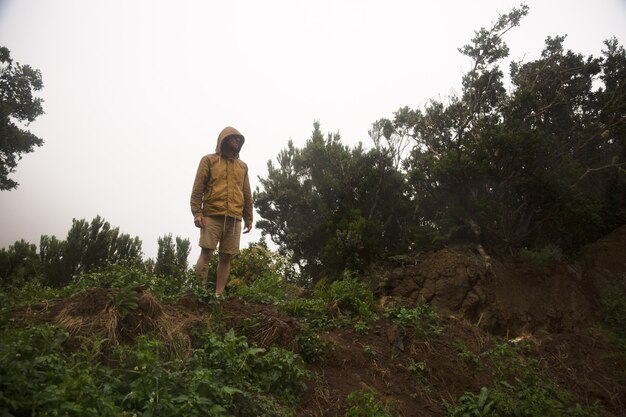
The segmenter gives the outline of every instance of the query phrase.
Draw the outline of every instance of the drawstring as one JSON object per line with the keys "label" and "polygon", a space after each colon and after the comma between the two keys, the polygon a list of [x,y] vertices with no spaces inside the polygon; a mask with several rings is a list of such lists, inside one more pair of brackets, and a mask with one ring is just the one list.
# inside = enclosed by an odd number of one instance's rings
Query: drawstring
{"label": "drawstring", "polygon": [[[233,217],[232,219],[233,223],[232,232],[233,236],[235,235],[236,223],[237,219]],[[224,217],[223,229],[223,233],[225,233],[227,220],[230,217],[226,215]]]}

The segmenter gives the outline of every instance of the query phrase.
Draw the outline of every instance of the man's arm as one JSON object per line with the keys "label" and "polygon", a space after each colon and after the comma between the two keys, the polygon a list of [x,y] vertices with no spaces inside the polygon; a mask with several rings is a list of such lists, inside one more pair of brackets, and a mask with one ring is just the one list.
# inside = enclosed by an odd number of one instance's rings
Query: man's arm
{"label": "man's arm", "polygon": [[194,223],[196,227],[204,228],[204,218],[202,212],[202,206],[205,188],[210,175],[208,156],[204,156],[200,161],[194,181],[190,201],[191,211],[194,217]]}
{"label": "man's arm", "polygon": [[244,203],[243,214],[244,224],[244,228],[243,233],[247,233],[251,231],[253,222],[253,205],[251,189],[249,181],[248,172],[246,168],[246,173],[244,179],[243,189]]}

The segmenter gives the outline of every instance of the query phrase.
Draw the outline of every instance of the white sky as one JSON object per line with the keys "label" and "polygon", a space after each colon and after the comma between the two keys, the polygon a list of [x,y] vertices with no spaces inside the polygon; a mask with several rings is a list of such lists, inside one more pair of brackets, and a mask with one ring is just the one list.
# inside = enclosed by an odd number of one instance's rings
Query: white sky
{"label": "white sky", "polygon": [[[461,77],[470,64],[456,49],[470,41],[474,32],[521,2],[508,0],[442,0],[436,1],[370,0],[262,1],[0,0],[0,45],[8,47],[14,60],[42,70],[44,113],[29,128],[46,143],[23,157],[11,178],[21,183],[17,190],[0,192],[0,247],[7,247],[22,238],[36,244],[44,233],[64,240],[73,218],[90,220],[98,214],[125,233],[140,237],[146,257],[156,257],[158,237],[168,233],[192,240],[191,262],[198,256],[197,234],[189,208],[189,195],[200,156],[213,152],[219,131],[231,124],[247,137],[240,157],[249,164],[253,190],[266,172],[267,160],[274,159],[290,138],[300,147],[310,136],[314,120],[320,120],[323,132],[340,132],[345,144],[369,143],[368,132],[372,123],[406,105],[421,108],[430,98],[445,98],[459,89]],[[623,46],[626,41],[626,0],[529,0],[530,14],[506,37],[512,59],[530,61],[538,58],[547,36],[566,35],[565,47],[581,54],[599,56],[605,40],[615,35]],[[257,228],[242,239],[242,248],[261,237]]]}

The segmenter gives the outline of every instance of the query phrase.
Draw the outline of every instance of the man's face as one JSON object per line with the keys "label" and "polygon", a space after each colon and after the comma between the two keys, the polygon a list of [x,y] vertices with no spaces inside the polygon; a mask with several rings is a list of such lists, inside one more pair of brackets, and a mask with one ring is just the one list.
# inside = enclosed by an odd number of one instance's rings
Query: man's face
{"label": "man's face", "polygon": [[231,136],[226,139],[226,145],[229,149],[235,153],[236,153],[240,150],[241,144],[241,138],[236,136]]}

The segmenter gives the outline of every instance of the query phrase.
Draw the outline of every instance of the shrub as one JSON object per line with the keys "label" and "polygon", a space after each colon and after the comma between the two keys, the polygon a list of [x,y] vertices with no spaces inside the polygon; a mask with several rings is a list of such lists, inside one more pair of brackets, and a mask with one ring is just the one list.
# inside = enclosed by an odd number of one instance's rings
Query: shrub
{"label": "shrub", "polygon": [[344,314],[353,315],[370,319],[374,317],[375,314],[373,310],[374,304],[374,299],[373,292],[365,284],[354,277],[346,274],[343,279],[334,282],[327,287],[323,286],[318,287],[317,294],[329,304],[338,308],[340,313]]}
{"label": "shrub", "polygon": [[288,296],[285,286],[286,284],[280,276],[274,273],[267,273],[252,281],[246,282],[242,282],[235,286],[231,286],[233,294],[258,302],[276,304],[286,300]]}
{"label": "shrub", "polygon": [[303,331],[296,337],[299,353],[306,362],[313,363],[320,361],[328,349],[329,343],[325,341],[316,333],[309,329],[303,329]]}
{"label": "shrub", "polygon": [[553,262],[557,261],[561,261],[563,258],[563,254],[561,248],[553,244],[549,244],[538,250],[534,250],[526,248],[522,248],[520,251],[520,258],[524,261],[537,266],[546,266]]}
{"label": "shrub", "polygon": [[421,336],[439,335],[443,330],[439,323],[439,318],[433,310],[428,304],[420,304],[411,309],[403,306],[391,308],[385,311],[385,316],[402,326],[414,329],[417,334]]}
{"label": "shrub", "polygon": [[516,378],[513,383],[502,381],[496,384],[494,388],[482,387],[478,394],[466,393],[460,397],[457,405],[444,403],[448,417],[463,417],[467,416],[486,417],[597,417],[598,413],[594,408],[584,407],[574,403],[571,394],[542,379],[536,373],[528,372],[521,378]]}
{"label": "shrub", "polygon": [[602,298],[602,315],[606,324],[610,326],[614,336],[614,343],[621,349],[626,351],[626,292],[621,288],[623,287],[616,286],[605,292]]}
{"label": "shrub", "polygon": [[391,412],[385,404],[378,400],[373,392],[361,391],[354,391],[348,395],[347,399],[349,404],[351,405],[344,415],[344,417],[390,417],[392,416]]}
{"label": "shrub", "polygon": [[328,328],[334,325],[334,320],[330,317],[326,302],[320,298],[315,297],[313,298],[300,298],[288,300],[281,305],[281,309],[285,311],[286,313],[300,318],[302,323],[305,323],[313,329],[323,329]]}

